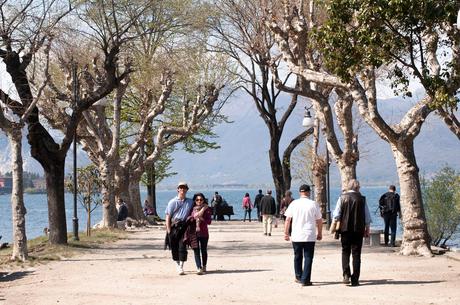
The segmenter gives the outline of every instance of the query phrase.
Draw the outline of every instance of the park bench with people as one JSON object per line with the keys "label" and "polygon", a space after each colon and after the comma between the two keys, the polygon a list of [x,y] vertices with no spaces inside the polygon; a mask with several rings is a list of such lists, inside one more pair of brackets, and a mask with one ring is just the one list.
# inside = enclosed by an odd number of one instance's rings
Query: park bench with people
{"label": "park bench with people", "polygon": [[231,215],[234,215],[233,208],[233,206],[229,205],[226,203],[223,204],[215,206],[213,210],[213,216],[215,215],[217,218],[217,220],[225,220],[224,216],[228,216],[228,220],[229,220],[231,219]]}

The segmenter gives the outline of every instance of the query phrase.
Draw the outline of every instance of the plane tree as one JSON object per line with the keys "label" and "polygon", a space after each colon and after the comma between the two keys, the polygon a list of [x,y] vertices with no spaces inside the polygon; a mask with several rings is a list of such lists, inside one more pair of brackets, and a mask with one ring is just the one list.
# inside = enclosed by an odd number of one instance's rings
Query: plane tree
{"label": "plane tree", "polygon": [[[28,123],[29,133],[28,137],[33,157],[37,159],[44,168],[47,186],[50,236],[50,242],[60,244],[67,242],[64,193],[64,172],[65,158],[75,135],[77,127],[85,112],[97,102],[103,99],[128,81],[128,76],[133,71],[126,50],[126,45],[144,33],[133,33],[131,30],[141,14],[149,7],[150,1],[139,1],[125,2],[88,1],[71,8],[72,12],[63,19],[61,28],[56,32],[44,31],[43,35],[54,44],[49,53],[51,63],[49,71],[44,78],[47,84],[44,97],[40,99],[29,116]],[[22,101],[28,97],[28,81],[25,70],[21,70],[24,74],[16,77],[24,83],[16,86]],[[59,124],[63,136],[48,130],[49,126],[56,129]],[[40,67],[39,57],[35,56],[35,69]],[[79,87],[74,83],[78,79]]]}
{"label": "plane tree", "polygon": [[[234,67],[232,72],[237,80],[240,88],[251,98],[261,118],[267,127],[270,138],[268,153],[272,177],[276,191],[276,199],[279,205],[286,190],[290,190],[292,181],[291,168],[291,157],[293,150],[313,132],[312,128],[303,131],[290,139],[286,148],[282,152],[281,143],[287,122],[292,116],[299,102],[299,96],[298,92],[287,93],[277,88],[276,83],[278,69],[282,69],[282,65],[275,47],[275,40],[273,35],[264,25],[265,11],[259,0],[243,0],[239,1],[216,1],[218,7],[215,11],[215,15],[211,20],[212,34],[211,49],[219,53],[223,53],[230,57]],[[281,83],[297,82],[296,76],[286,72],[282,77]]]}
{"label": "plane tree", "polygon": [[[324,138],[327,151],[337,163],[340,174],[342,189],[346,186],[348,181],[356,178],[356,168],[359,160],[358,139],[358,133],[359,125],[353,109],[353,100],[349,92],[333,85],[304,77],[301,73],[296,73],[299,79],[297,86],[289,86],[276,77],[276,84],[281,90],[302,96],[307,97],[313,106],[319,127]],[[285,61],[290,72],[296,72],[291,66],[299,66],[306,67],[317,73],[327,73],[327,67],[325,67],[323,55],[312,42],[316,31],[325,21],[324,8],[311,1],[301,6],[295,6],[296,1],[272,2],[265,2],[268,13],[265,18],[266,24],[273,34],[277,47]],[[319,139],[315,137],[313,148],[314,154],[312,165],[316,191],[319,203],[324,206],[327,201],[325,197],[324,176],[327,164],[325,158],[321,156],[318,148]]]}
{"label": "plane tree", "polygon": [[[369,126],[384,140],[390,145],[396,162],[400,185],[403,210],[403,225],[404,229],[401,253],[430,256],[430,238],[427,228],[420,188],[419,171],[416,161],[413,142],[419,133],[428,115],[444,106],[454,106],[457,102],[455,96],[458,86],[459,53],[458,49],[459,35],[454,30],[453,26],[459,6],[456,1],[344,1],[325,1],[326,21],[313,41],[324,58],[327,70],[317,71],[293,61],[288,48],[282,51],[292,71],[312,81],[330,85],[347,91],[353,98],[361,115]],[[377,69],[387,71],[386,78],[392,80],[392,85],[399,94],[411,96],[408,83],[415,81],[425,89],[425,95],[416,102],[404,115],[399,123],[391,124],[383,118],[378,109],[377,96],[377,82],[378,78]],[[289,10],[295,11],[299,8],[297,1],[292,1]]]}
{"label": "plane tree", "polygon": [[[91,160],[100,170],[102,182],[103,206],[103,227],[115,227],[116,220],[115,197],[121,198],[128,203],[130,216],[136,219],[143,219],[139,188],[139,182],[145,169],[155,163],[165,151],[182,141],[188,146],[195,142],[204,143],[197,134],[210,135],[207,131],[219,118],[218,111],[222,105],[217,105],[219,94],[226,81],[226,76],[219,69],[225,62],[214,58],[200,46],[201,39],[190,39],[195,35],[200,35],[201,28],[194,30],[193,18],[204,15],[198,12],[201,8],[197,6],[183,7],[190,4],[174,1],[166,3],[154,3],[139,14],[138,20],[127,33],[133,37],[122,54],[130,54],[126,60],[134,71],[120,82],[114,92],[95,104],[84,113],[78,129],[78,139]],[[97,33],[118,32],[114,23],[87,18],[87,23],[91,22],[91,26]],[[69,114],[51,104],[46,102],[48,117],[63,118]],[[79,73],[84,83],[97,80],[97,77],[87,77],[87,67]],[[59,128],[65,127],[56,119],[51,121]],[[114,27],[111,31],[107,31],[107,23]],[[111,14],[99,13],[105,18]],[[191,14],[191,10],[195,10],[196,14]]]}
{"label": "plane tree", "polygon": [[10,106],[14,107],[16,102],[10,99],[9,95],[2,90],[0,92],[0,129],[6,133],[12,150],[12,156],[11,160],[12,170],[12,193],[11,197],[13,238],[13,247],[11,259],[13,260],[18,259],[24,261],[28,259],[27,241],[25,221],[26,209],[24,203],[23,169],[22,146],[22,130],[25,124],[24,119],[26,118],[19,118],[19,120],[9,117],[8,114],[12,112]]}
{"label": "plane tree", "polygon": [[[14,95],[9,98],[9,108],[27,124],[29,142],[32,156],[37,159],[44,169],[48,193],[48,211],[51,243],[67,243],[66,224],[64,206],[64,163],[66,154],[72,140],[72,132],[81,116],[81,111],[91,103],[92,99],[86,100],[74,114],[69,124],[69,129],[60,142],[56,142],[39,117],[40,113],[37,107],[38,97],[43,91],[43,84],[47,82],[46,76],[41,82],[38,74],[47,68],[48,56],[52,41],[60,32],[63,19],[67,17],[72,8],[72,2],[66,3],[55,1],[1,1],[0,6],[1,15],[0,50],[0,57],[5,65],[12,84],[11,91]],[[96,91],[95,96],[104,94],[105,90]],[[20,136],[16,134],[16,144]],[[16,192],[22,192],[19,188]],[[18,198],[15,194],[14,198]]]}

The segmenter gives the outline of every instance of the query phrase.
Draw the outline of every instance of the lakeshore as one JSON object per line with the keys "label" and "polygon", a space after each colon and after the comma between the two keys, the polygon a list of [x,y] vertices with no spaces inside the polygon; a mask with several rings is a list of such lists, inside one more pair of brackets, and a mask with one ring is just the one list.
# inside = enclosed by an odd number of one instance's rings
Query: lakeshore
{"label": "lakeshore", "polygon": [[294,282],[292,245],[283,240],[282,227],[275,228],[271,237],[263,236],[261,224],[256,222],[227,221],[211,223],[210,232],[208,274],[196,276],[192,250],[185,266],[186,276],[178,276],[169,251],[163,251],[164,230],[162,226],[139,229],[130,232],[127,239],[89,250],[84,254],[32,267],[1,270],[0,285],[0,304],[18,305],[65,304],[264,304],[389,304],[460,304],[458,289],[460,285],[460,260],[457,252],[430,258],[401,256],[396,254],[397,248],[363,246],[361,278],[359,287],[350,287],[341,283],[340,244],[324,231],[324,241],[317,242],[312,273],[313,287],[302,287]]}

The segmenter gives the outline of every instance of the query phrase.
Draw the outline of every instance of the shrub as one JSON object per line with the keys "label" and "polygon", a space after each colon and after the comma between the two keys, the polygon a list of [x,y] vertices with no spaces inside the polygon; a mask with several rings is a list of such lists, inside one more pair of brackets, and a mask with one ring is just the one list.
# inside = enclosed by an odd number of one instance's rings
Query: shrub
{"label": "shrub", "polygon": [[437,246],[446,247],[446,243],[459,228],[460,220],[460,173],[447,166],[443,168],[430,180],[422,179],[422,192],[429,232],[431,236],[433,245]]}

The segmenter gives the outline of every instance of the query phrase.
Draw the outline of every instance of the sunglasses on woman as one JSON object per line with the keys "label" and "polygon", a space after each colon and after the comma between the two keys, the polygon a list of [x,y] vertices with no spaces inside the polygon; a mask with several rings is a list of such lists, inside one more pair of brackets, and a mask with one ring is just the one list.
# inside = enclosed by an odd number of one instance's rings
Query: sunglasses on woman
{"label": "sunglasses on woman", "polygon": [[200,202],[204,201],[203,200],[202,198],[196,198],[195,201]]}

